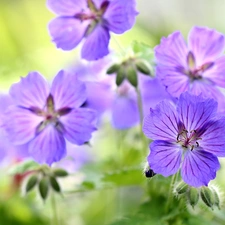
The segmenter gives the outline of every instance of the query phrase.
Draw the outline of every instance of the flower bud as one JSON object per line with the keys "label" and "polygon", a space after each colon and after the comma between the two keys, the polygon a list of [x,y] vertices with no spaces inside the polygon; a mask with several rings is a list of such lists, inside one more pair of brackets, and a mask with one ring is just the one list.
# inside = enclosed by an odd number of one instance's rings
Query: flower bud
{"label": "flower bud", "polygon": [[120,67],[120,68],[117,73],[116,80],[117,87],[118,86],[120,86],[124,80],[126,76],[125,68],[124,67]]}
{"label": "flower bud", "polygon": [[204,187],[201,188],[200,193],[202,201],[206,204],[204,205],[206,205],[211,208],[213,208],[214,202],[214,197],[212,192],[209,188],[204,186]]}
{"label": "flower bud", "polygon": [[137,87],[138,83],[137,73],[135,67],[134,69],[133,65],[129,65],[126,70],[126,72],[127,78],[131,85],[135,87]]}
{"label": "flower bud", "polygon": [[114,64],[108,68],[106,73],[110,75],[110,74],[114,74],[115,73],[119,70],[120,66],[119,64]]}
{"label": "flower bud", "polygon": [[187,192],[187,199],[189,203],[192,207],[193,208],[195,207],[199,200],[199,190],[197,188],[191,187],[190,188]]}
{"label": "flower bud", "polygon": [[41,180],[39,184],[39,192],[42,199],[45,200],[47,198],[49,189],[49,181],[48,177],[44,176]]}
{"label": "flower bud", "polygon": [[151,75],[151,72],[150,67],[147,61],[143,60],[139,60],[135,62],[135,64],[137,68],[137,70],[143,74],[147,75]]}
{"label": "flower bud", "polygon": [[214,199],[214,206],[215,204],[218,208],[219,210],[220,208],[220,201],[221,203],[220,196],[218,190],[215,189],[217,188],[211,187],[209,188],[211,189]]}
{"label": "flower bud", "polygon": [[36,185],[38,181],[38,177],[35,173],[35,175],[30,176],[26,185],[26,193],[30,192]]}
{"label": "flower bud", "polygon": [[54,176],[59,177],[65,177],[69,175],[67,171],[63,169],[57,169],[53,170],[53,172]]}
{"label": "flower bud", "polygon": [[182,181],[178,183],[175,188],[175,192],[178,194],[182,194],[186,193],[189,187],[185,182]]}
{"label": "flower bud", "polygon": [[50,177],[49,180],[50,178],[50,184],[53,190],[57,192],[61,192],[61,189],[57,181],[54,177]]}

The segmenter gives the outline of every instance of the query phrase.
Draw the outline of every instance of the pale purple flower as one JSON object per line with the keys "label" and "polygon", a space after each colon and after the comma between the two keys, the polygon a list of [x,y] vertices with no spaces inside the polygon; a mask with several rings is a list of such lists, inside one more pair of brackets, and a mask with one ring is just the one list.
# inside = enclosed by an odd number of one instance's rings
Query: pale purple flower
{"label": "pale purple flower", "polygon": [[167,90],[172,96],[177,97],[182,93],[189,90],[192,94],[197,95],[201,94],[205,97],[213,98],[217,100],[220,106],[225,105],[225,100],[224,95],[220,92],[219,87],[225,87],[225,57],[223,53],[225,49],[225,40],[224,35],[212,29],[204,27],[193,27],[188,36],[188,44],[187,44],[179,31],[170,34],[167,38],[163,37],[160,44],[155,48],[156,64],[157,62],[156,70],[156,74],[167,88]]}
{"label": "pale purple flower", "polygon": [[38,72],[30,72],[27,77],[23,78],[17,83],[10,88],[10,94],[14,102],[14,104],[9,107],[5,115],[5,125],[12,142],[16,145],[28,144],[28,149],[30,154],[37,162],[51,164],[54,162],[58,161],[66,155],[66,146],[65,139],[74,144],[81,145],[86,142],[91,138],[91,134],[95,129],[95,114],[92,110],[80,107],[86,100],[85,88],[84,84],[77,79],[76,76],[69,74],[64,71],[60,71],[54,79],[50,88],[47,82]]}
{"label": "pale purple flower", "polygon": [[117,34],[121,34],[130,29],[134,24],[137,13],[135,9],[136,4],[135,0],[61,0],[48,0],[47,4],[50,10],[51,10],[59,16],[50,22],[49,27],[50,34],[57,47],[66,50],[70,50],[74,48],[85,38],[81,53],[82,58],[89,60],[96,60],[103,57],[109,53],[108,47],[110,38],[110,31]]}
{"label": "pale purple flower", "polygon": [[155,109],[150,109],[150,114],[146,116],[144,121],[143,130],[146,136],[154,141],[150,145],[150,154],[148,157],[148,161],[151,169],[156,173],[161,174],[166,177],[176,173],[181,169],[181,176],[186,183],[194,187],[207,186],[210,180],[214,179],[216,176],[216,172],[220,167],[217,157],[221,156],[225,156],[225,117],[218,117],[217,110],[217,103],[212,99],[206,99],[201,96],[195,96],[188,93],[182,93],[179,99],[176,107],[168,101],[164,101],[158,104]]}

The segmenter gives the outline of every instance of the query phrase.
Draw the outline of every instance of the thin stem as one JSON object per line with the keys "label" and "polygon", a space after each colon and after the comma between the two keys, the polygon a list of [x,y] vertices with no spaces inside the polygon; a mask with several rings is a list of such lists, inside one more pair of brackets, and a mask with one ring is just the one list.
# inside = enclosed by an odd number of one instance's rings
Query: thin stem
{"label": "thin stem", "polygon": [[177,174],[179,173],[177,173],[173,175],[171,181],[170,185],[169,194],[165,208],[166,214],[168,212],[171,202],[173,198],[173,194],[172,191],[177,178]]}
{"label": "thin stem", "polygon": [[143,109],[143,104],[141,94],[139,89],[137,88],[136,87],[137,98],[139,113],[140,121],[139,125],[140,131],[140,136],[142,140],[143,146],[143,150],[144,154],[146,154],[146,150],[147,144],[146,139],[142,130],[144,116]]}
{"label": "thin stem", "polygon": [[57,207],[55,198],[54,193],[52,193],[51,200],[51,204],[53,215],[53,220],[52,224],[55,225],[59,225],[59,221],[57,211]]}

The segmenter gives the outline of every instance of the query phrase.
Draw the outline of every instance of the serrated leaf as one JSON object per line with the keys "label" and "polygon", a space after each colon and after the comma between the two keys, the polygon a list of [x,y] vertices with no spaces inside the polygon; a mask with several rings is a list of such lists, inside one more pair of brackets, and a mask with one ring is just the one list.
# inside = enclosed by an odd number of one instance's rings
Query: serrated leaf
{"label": "serrated leaf", "polygon": [[42,199],[45,200],[47,198],[49,190],[49,181],[48,177],[43,177],[40,182],[39,185],[39,192]]}
{"label": "serrated leaf", "polygon": [[69,175],[67,171],[63,169],[54,169],[53,172],[54,176],[59,177],[65,177]]}
{"label": "serrated leaf", "polygon": [[57,192],[61,192],[61,190],[60,186],[57,181],[54,177],[50,177],[50,183],[53,190]]}
{"label": "serrated leaf", "polygon": [[15,165],[9,170],[9,174],[12,175],[18,174],[22,174],[29,171],[38,169],[40,166],[39,164],[34,161],[30,160],[26,160],[28,161],[24,161]]}
{"label": "serrated leaf", "polygon": [[36,185],[38,181],[38,177],[35,173],[35,175],[30,176],[26,185],[26,193],[27,193],[33,189]]}

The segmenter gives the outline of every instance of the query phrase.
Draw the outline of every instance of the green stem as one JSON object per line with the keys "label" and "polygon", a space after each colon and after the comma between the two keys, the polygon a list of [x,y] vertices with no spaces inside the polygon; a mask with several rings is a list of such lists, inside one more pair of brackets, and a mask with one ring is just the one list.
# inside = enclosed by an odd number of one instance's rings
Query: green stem
{"label": "green stem", "polygon": [[55,198],[54,193],[52,193],[51,200],[51,204],[53,215],[53,220],[52,218],[53,223],[51,224],[55,225],[59,225],[59,221],[57,211],[57,207]]}
{"label": "green stem", "polygon": [[137,98],[139,113],[140,121],[139,125],[140,131],[140,136],[142,140],[143,146],[143,151],[146,156],[146,150],[148,143],[147,145],[147,141],[142,130],[144,116],[143,109],[143,104],[141,94],[139,89],[137,88],[136,87]]}
{"label": "green stem", "polygon": [[165,208],[165,212],[167,213],[169,209],[171,202],[173,198],[173,194],[172,191],[177,178],[177,173],[173,175],[171,180],[169,192],[168,196],[169,194]]}

